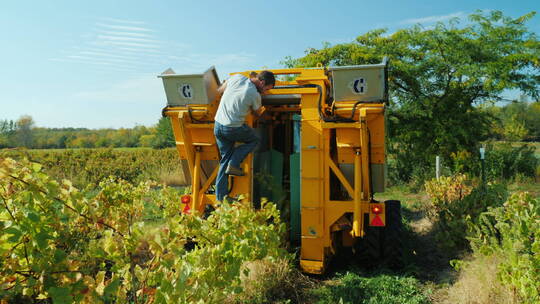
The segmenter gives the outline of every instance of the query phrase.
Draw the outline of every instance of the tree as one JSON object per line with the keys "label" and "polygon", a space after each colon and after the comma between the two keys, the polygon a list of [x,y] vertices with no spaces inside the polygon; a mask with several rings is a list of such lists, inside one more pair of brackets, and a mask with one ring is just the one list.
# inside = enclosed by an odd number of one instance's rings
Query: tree
{"label": "tree", "polygon": [[524,140],[527,136],[528,135],[528,131],[523,120],[519,120],[517,116],[518,115],[513,115],[510,120],[505,123],[504,133],[505,137],[506,140],[513,141],[520,141]]}
{"label": "tree", "polygon": [[381,29],[372,31],[360,36],[353,42],[332,46],[326,43],[321,49],[308,49],[304,57],[296,59],[288,57],[284,63],[288,66],[312,67],[320,63],[324,65],[350,65],[379,63],[385,55],[390,58],[389,83],[391,98],[389,109],[390,152],[395,154],[400,179],[408,180],[415,169],[431,162],[435,155],[441,155],[449,159],[452,152],[463,150],[476,152],[480,141],[488,139],[492,117],[475,106],[487,100],[498,100],[501,92],[506,89],[517,89],[537,99],[539,94],[540,43],[535,34],[528,30],[524,23],[534,16],[534,12],[515,19],[505,16],[499,11],[492,11],[488,13],[478,12],[469,16],[470,22],[462,25],[457,17],[447,23],[438,23],[432,28],[425,28],[419,25],[390,34]]}
{"label": "tree", "polygon": [[540,102],[534,102],[529,104],[528,111],[527,110],[528,117],[526,121],[529,131],[532,140],[540,141]]}
{"label": "tree", "polygon": [[22,115],[17,121],[17,146],[25,147],[28,148],[32,148],[33,142],[33,132],[34,122],[32,117],[28,115]]}
{"label": "tree", "polygon": [[161,149],[167,147],[175,147],[175,140],[170,119],[167,117],[162,117],[159,121],[156,127],[156,133],[152,145],[153,148]]}
{"label": "tree", "polygon": [[16,123],[12,120],[0,120],[0,148],[3,148],[12,147],[13,143],[13,138],[16,132]]}
{"label": "tree", "polygon": [[497,139],[501,139],[511,141],[540,141],[540,103],[515,100],[501,107],[494,105],[485,108],[485,110],[490,112],[497,120],[493,127]]}
{"label": "tree", "polygon": [[156,135],[152,134],[148,134],[150,135],[142,135],[139,140],[139,146],[142,147],[152,147],[152,146],[155,141],[155,139]]}

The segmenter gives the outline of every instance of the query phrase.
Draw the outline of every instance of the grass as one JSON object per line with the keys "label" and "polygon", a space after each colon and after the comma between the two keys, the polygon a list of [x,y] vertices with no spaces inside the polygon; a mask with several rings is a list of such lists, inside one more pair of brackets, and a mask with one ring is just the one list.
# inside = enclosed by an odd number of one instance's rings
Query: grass
{"label": "grass", "polygon": [[454,284],[440,289],[434,298],[436,302],[447,304],[456,303],[495,304],[519,303],[519,302],[513,291],[499,282],[497,278],[498,266],[502,258],[494,254],[490,256],[474,255],[469,257],[461,264],[459,277]]}
{"label": "grass", "polygon": [[535,156],[538,158],[540,158],[540,142],[520,142],[520,144],[526,144],[534,147],[535,149]]}
{"label": "grass", "polygon": [[375,194],[373,199],[380,201],[393,200],[397,200],[401,201],[403,207],[413,210],[417,210],[423,207],[425,202],[428,198],[425,192],[421,191],[414,193],[409,190],[407,186],[394,186],[386,188],[385,192]]}
{"label": "grass", "polygon": [[164,184],[168,186],[183,186],[187,184],[186,180],[184,176],[183,172],[175,171],[171,172],[171,170],[160,169],[158,173],[158,179],[160,183],[160,184]]}
{"label": "grass", "polygon": [[536,197],[540,197],[540,182],[537,182],[533,180],[527,180],[523,181],[519,181],[512,183],[508,185],[509,192],[525,191],[530,193],[534,196]]}
{"label": "grass", "polygon": [[312,298],[308,292],[314,288],[315,283],[306,276],[301,273],[289,260],[284,259],[280,259],[275,261],[265,260],[260,260],[248,262],[242,265],[242,269],[247,270],[241,277],[243,290],[240,294],[232,296],[227,303],[306,303],[311,303]]}
{"label": "grass", "polygon": [[343,274],[338,274],[335,279],[312,291],[318,300],[314,303],[324,304],[345,303],[356,304],[391,304],[395,303],[410,304],[414,304],[429,303],[428,296],[422,287],[420,282],[413,277],[400,275],[380,273],[372,274],[354,271]]}

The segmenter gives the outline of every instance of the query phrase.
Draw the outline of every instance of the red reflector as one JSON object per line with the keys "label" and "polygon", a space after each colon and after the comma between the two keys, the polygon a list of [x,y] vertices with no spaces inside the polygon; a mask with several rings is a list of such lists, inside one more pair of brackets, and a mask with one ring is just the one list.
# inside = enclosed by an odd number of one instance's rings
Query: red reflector
{"label": "red reflector", "polygon": [[183,197],[182,195],[181,202],[184,204],[189,204],[191,200],[191,197],[188,195],[184,195]]}
{"label": "red reflector", "polygon": [[188,204],[186,204],[182,211],[182,213],[186,214],[190,214],[190,205]]}
{"label": "red reflector", "polygon": [[373,206],[372,209],[372,213],[376,214],[377,215],[381,213],[382,212],[382,208],[379,206]]}
{"label": "red reflector", "polygon": [[384,224],[381,219],[379,215],[375,215],[371,223],[371,226],[384,226]]}

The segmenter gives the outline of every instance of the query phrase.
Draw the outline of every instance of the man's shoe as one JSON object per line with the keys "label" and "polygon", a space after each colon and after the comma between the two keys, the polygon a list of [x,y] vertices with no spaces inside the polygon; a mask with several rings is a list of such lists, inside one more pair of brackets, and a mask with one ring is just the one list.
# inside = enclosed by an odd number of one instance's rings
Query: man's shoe
{"label": "man's shoe", "polygon": [[245,175],[242,169],[229,165],[228,166],[226,170],[225,174],[230,175],[239,176],[243,176]]}
{"label": "man's shoe", "polygon": [[233,203],[239,203],[240,201],[239,202],[238,198],[231,197],[227,195],[226,195],[223,200],[224,202]]}

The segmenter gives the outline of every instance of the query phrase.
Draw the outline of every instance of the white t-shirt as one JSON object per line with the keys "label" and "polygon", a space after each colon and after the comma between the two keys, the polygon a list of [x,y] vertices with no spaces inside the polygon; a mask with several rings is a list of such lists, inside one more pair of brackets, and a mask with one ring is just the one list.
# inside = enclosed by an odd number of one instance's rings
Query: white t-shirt
{"label": "white t-shirt", "polygon": [[252,83],[250,79],[240,74],[235,74],[226,81],[226,87],[222,97],[214,120],[224,126],[233,127],[239,127],[243,125],[247,114],[250,108],[254,111],[258,110],[261,106],[261,96],[258,92],[256,86]]}

